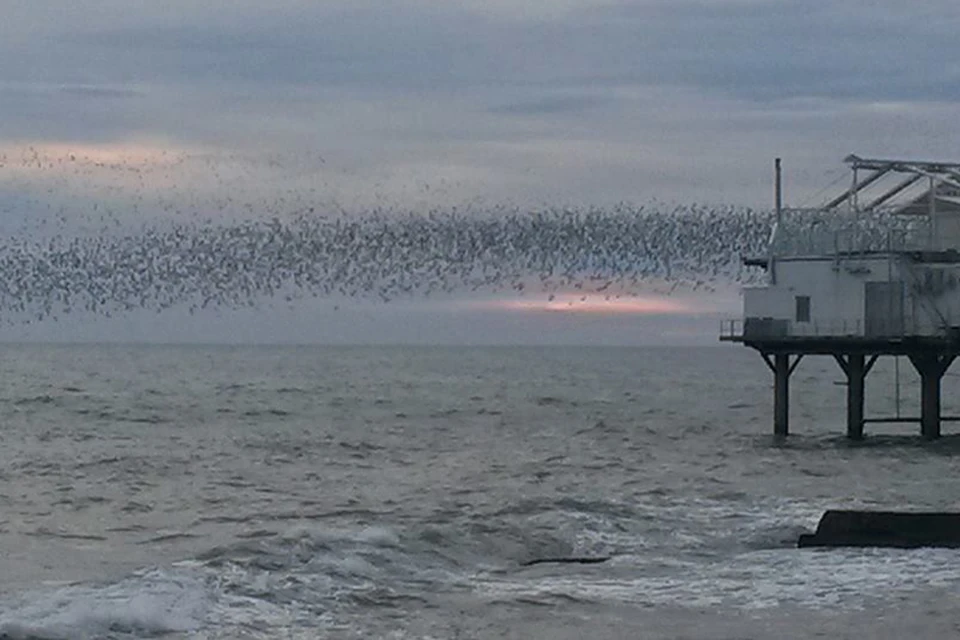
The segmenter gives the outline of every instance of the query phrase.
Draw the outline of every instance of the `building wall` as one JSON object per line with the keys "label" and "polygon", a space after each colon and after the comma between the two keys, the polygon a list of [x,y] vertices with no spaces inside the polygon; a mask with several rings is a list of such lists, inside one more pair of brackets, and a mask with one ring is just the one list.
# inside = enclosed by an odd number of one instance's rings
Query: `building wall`
{"label": "building wall", "polygon": [[[832,259],[782,259],[775,265],[776,285],[745,293],[745,316],[750,317],[769,317],[790,322],[790,334],[832,335],[863,334],[864,282],[870,278],[887,280],[888,276],[888,261],[875,259],[850,261],[839,264]],[[807,296],[810,300],[810,322],[796,322],[796,296]]]}
{"label": "building wall", "polygon": [[[869,330],[876,331],[878,320],[881,331],[911,335],[928,335],[940,333],[945,327],[960,327],[960,263],[911,263],[906,257],[894,256],[879,256],[861,259],[803,258],[779,259],[775,266],[775,284],[744,288],[744,318],[772,319],[780,332],[785,330],[791,335],[865,335]],[[891,297],[897,302],[867,318],[866,283],[902,283],[902,289],[891,287]],[[799,322],[797,316],[797,296],[809,297],[810,320],[806,322]]]}
{"label": "building wall", "polygon": [[[770,318],[787,323],[790,335],[863,335],[865,331],[865,282],[886,282],[901,278],[897,263],[883,257],[836,260],[830,258],[779,259],[775,267],[776,284],[760,287],[751,287],[744,290],[744,314],[746,318]],[[797,322],[797,296],[808,296],[810,301],[810,318],[808,322]],[[904,314],[908,313],[905,303]]]}

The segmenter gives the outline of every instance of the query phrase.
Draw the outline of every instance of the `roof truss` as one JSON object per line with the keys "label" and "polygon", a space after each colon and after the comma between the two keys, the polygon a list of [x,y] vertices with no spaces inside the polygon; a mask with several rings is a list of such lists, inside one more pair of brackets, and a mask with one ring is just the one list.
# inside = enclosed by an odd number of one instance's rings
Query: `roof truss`
{"label": "roof truss", "polygon": [[[941,199],[940,195],[941,189],[960,190],[960,163],[895,159],[862,158],[856,155],[849,155],[844,160],[850,167],[853,173],[853,179],[850,187],[842,193],[826,202],[823,209],[835,209],[845,204],[851,208],[860,211],[871,211],[883,205],[895,212],[912,208],[915,213],[917,205],[933,196],[937,200]],[[926,189],[918,194],[913,187],[926,182]],[[892,182],[884,179],[893,176],[899,176],[899,180]],[[859,200],[866,195],[870,195],[865,205]],[[861,171],[870,171],[862,177]]]}

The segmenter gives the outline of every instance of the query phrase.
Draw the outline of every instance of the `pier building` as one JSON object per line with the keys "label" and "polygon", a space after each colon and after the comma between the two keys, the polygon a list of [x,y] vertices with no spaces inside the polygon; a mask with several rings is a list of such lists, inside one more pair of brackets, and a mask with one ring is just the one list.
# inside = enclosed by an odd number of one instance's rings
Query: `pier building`
{"label": "pier building", "polygon": [[[815,209],[789,209],[782,207],[780,159],[776,161],[775,195],[777,215],[766,255],[745,257],[745,263],[765,269],[765,283],[743,289],[743,317],[723,324],[720,340],[741,343],[758,351],[774,374],[774,434],[788,435],[790,377],[802,358],[809,355],[826,355],[835,358],[847,379],[847,436],[862,439],[866,422],[918,422],[924,439],[939,438],[943,421],[956,418],[941,416],[941,383],[944,374],[960,353],[960,163],[864,158],[852,154],[844,160],[850,171],[848,187]],[[865,379],[880,356],[906,358],[920,376],[920,416],[868,419],[864,414]]]}

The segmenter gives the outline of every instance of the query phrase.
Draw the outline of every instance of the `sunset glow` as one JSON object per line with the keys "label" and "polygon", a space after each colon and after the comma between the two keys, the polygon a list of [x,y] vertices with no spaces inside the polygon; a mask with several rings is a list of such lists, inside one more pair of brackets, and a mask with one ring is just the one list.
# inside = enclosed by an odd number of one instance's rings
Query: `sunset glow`
{"label": "sunset glow", "polygon": [[513,311],[611,315],[631,314],[640,315],[663,315],[689,313],[695,311],[690,305],[678,300],[664,297],[635,295],[608,296],[600,294],[558,293],[539,298],[495,300],[482,301],[471,305],[475,308],[498,309]]}
{"label": "sunset glow", "polygon": [[0,157],[4,158],[11,169],[21,168],[28,169],[42,169],[50,163],[59,164],[66,162],[93,163],[124,165],[125,167],[146,165],[159,166],[176,164],[188,153],[198,153],[198,149],[187,149],[171,147],[158,142],[146,140],[134,140],[123,142],[101,143],[62,142],[41,141],[37,140],[0,146]]}

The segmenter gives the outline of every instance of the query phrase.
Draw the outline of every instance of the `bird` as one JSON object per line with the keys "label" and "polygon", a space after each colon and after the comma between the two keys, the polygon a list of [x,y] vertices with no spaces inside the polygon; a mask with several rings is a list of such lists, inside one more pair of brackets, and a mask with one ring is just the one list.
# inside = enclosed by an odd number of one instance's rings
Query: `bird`
{"label": "bird", "polygon": [[[338,307],[345,297],[392,305],[397,300],[464,294],[544,295],[552,302],[559,293],[599,294],[616,299],[658,289],[671,296],[682,290],[709,291],[724,283],[750,284],[761,280],[762,271],[744,264],[740,256],[764,253],[776,218],[772,211],[730,205],[652,204],[581,207],[492,204],[408,209],[399,204],[353,209],[323,199],[317,182],[303,186],[302,177],[329,171],[330,158],[271,155],[261,158],[233,154],[165,152],[148,158],[55,150],[34,146],[0,156],[0,165],[19,165],[19,171],[0,174],[0,220],[21,220],[18,226],[6,223],[0,249],[0,321],[8,323],[50,321],[84,314],[114,316],[142,308],[162,313],[168,309],[240,308],[273,304],[294,305],[306,297],[331,299]],[[795,234],[839,223],[825,213],[799,213],[790,223]],[[863,233],[881,238],[882,224],[862,219]],[[286,173],[297,179],[282,187],[270,187]]]}

